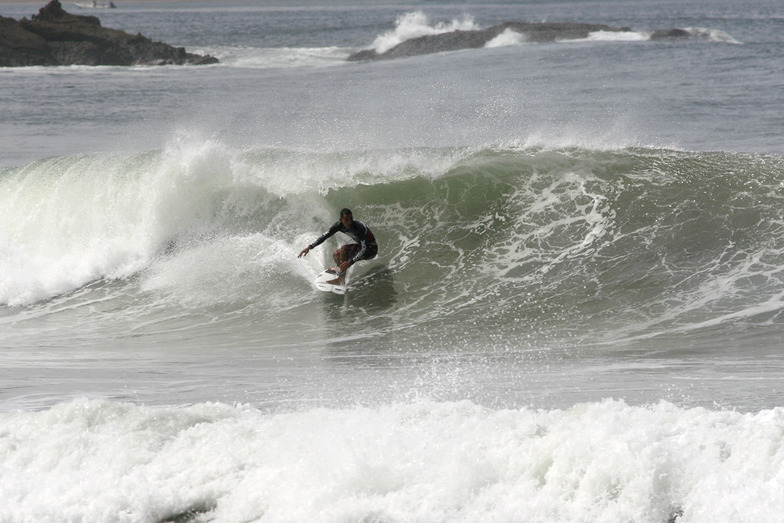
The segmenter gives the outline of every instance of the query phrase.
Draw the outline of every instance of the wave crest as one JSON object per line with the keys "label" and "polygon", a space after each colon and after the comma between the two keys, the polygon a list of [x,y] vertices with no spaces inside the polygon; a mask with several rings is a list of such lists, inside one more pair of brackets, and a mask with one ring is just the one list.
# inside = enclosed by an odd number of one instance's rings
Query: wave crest
{"label": "wave crest", "polygon": [[479,30],[472,17],[467,15],[460,19],[454,19],[449,22],[439,22],[433,25],[426,14],[421,11],[414,11],[399,16],[395,23],[395,28],[377,37],[370,47],[380,54],[386,52],[404,41],[423,36],[447,33],[458,31]]}

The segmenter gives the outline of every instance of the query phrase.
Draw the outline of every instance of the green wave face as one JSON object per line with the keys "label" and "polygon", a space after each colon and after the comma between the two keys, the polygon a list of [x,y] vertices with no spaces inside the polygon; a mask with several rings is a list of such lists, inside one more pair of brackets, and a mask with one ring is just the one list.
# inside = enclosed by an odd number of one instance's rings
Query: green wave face
{"label": "green wave face", "polygon": [[124,291],[173,301],[188,308],[218,308],[216,313],[292,320],[313,302],[312,271],[330,262],[333,239],[305,263],[295,255],[334,221],[340,208],[347,207],[372,228],[381,246],[378,259],[356,266],[348,305],[360,311],[346,322],[359,329],[367,317],[384,317],[387,331],[413,329],[446,339],[458,332],[468,338],[546,331],[603,340],[682,332],[724,324],[765,323],[780,317],[783,290],[782,157],[647,149],[603,151],[516,148],[367,151],[325,154],[278,150],[236,150],[212,144],[194,151],[168,150],[134,155],[84,156],[46,160],[2,173],[0,188],[7,219],[2,222],[6,273],[18,276],[2,288],[4,304],[27,305],[64,295],[97,281],[124,282]]}
{"label": "green wave face", "polygon": [[[457,317],[459,322],[476,318],[495,329],[517,322],[555,323],[589,328],[605,322],[619,328],[630,325],[674,329],[686,324],[695,325],[741,311],[776,313],[782,282],[778,267],[782,254],[780,158],[718,153],[689,153],[653,150],[602,152],[574,150],[553,152],[511,151],[483,151],[461,160],[436,179],[421,176],[391,183],[341,189],[328,194],[327,201],[336,207],[343,201],[360,208],[367,221],[375,224],[397,278],[406,281],[407,296],[429,304],[424,312]],[[770,300],[770,311],[761,311],[760,304]]]}

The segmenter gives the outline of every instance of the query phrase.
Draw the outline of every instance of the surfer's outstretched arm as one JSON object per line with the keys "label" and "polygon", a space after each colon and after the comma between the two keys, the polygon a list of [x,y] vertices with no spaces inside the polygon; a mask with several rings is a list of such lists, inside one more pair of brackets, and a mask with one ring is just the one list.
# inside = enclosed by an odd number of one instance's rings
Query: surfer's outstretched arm
{"label": "surfer's outstretched arm", "polygon": [[312,243],[302,250],[298,256],[300,258],[307,255],[310,250],[319,245],[338,231],[340,226],[340,222],[336,222],[329,230]]}

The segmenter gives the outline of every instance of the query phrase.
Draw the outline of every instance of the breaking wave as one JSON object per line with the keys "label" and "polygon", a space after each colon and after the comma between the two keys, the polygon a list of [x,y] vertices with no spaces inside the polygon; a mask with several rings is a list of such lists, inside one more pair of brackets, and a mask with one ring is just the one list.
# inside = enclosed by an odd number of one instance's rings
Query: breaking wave
{"label": "breaking wave", "polygon": [[[564,27],[558,30],[563,34],[554,34],[552,40],[559,42],[631,42],[657,40],[675,40],[688,39],[737,44],[741,43],[722,30],[698,27],[663,29],[648,29],[634,30],[625,28],[591,31],[586,38],[571,36],[571,28],[581,24],[558,24]],[[473,17],[467,15],[460,19],[454,19],[449,22],[432,23],[427,15],[420,10],[399,16],[395,23],[395,28],[377,37],[369,48],[377,56],[383,55],[402,43],[425,36],[444,35],[457,32],[470,33],[477,33],[485,29],[474,21]],[[542,41],[541,37],[529,38],[524,30],[510,27],[503,29],[498,35],[490,35],[484,44],[484,48],[515,46],[530,42]],[[465,44],[448,44],[456,48],[472,48],[477,46],[471,39],[465,38]],[[441,46],[434,43],[431,51],[417,48],[415,54],[444,50]],[[358,52],[355,58],[370,56]],[[498,27],[516,24],[509,22]]]}
{"label": "breaking wave", "polygon": [[479,29],[472,17],[466,16],[461,19],[454,19],[448,22],[431,23],[429,17],[421,11],[415,11],[399,16],[395,23],[395,29],[386,32],[376,38],[370,47],[379,53],[383,53],[404,41],[422,36],[449,33],[459,30],[466,31]]}
{"label": "breaking wave", "polygon": [[[193,307],[232,303],[266,311],[307,298],[311,278],[329,259],[329,245],[303,263],[295,254],[334,220],[338,209],[348,206],[372,227],[382,247],[378,260],[366,266],[395,275],[398,321],[420,324],[452,318],[442,328],[462,328],[466,319],[481,316],[487,329],[509,330],[522,321],[590,330],[597,325],[615,325],[614,336],[636,336],[741,321],[770,322],[784,311],[784,225],[780,211],[784,191],[779,178],[783,160],[778,156],[644,149],[601,151],[578,149],[503,148],[499,149],[444,148],[340,153],[311,153],[271,149],[238,150],[213,142],[136,154],[90,155],[48,159],[4,171],[0,177],[3,212],[0,222],[0,301],[9,306],[26,306],[72,292],[95,281],[127,281],[141,291],[158,293]],[[357,270],[358,286],[370,285]]]}

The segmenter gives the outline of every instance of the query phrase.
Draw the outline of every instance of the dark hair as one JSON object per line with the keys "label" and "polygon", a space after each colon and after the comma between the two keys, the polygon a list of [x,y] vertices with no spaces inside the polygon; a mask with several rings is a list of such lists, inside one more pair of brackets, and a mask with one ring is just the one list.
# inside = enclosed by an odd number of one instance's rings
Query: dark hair
{"label": "dark hair", "polygon": [[340,218],[342,218],[345,216],[349,216],[353,218],[353,215],[351,210],[347,208],[345,208],[341,210],[340,214]]}

